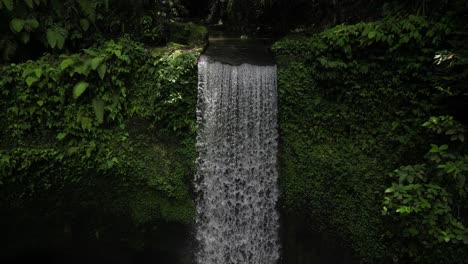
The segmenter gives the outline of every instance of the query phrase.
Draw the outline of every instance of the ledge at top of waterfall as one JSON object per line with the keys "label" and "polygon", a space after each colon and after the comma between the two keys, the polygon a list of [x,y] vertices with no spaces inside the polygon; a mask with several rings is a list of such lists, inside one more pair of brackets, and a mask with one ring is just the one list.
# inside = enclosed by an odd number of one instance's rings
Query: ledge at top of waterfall
{"label": "ledge at top of waterfall", "polygon": [[279,194],[277,183],[277,101],[276,66],[258,66],[245,63],[239,66],[227,65],[203,56],[199,62],[199,76],[197,118],[198,129],[197,144],[198,155],[195,188],[197,195],[196,239],[199,245],[195,256],[197,264],[274,264],[278,262],[280,249],[278,232],[279,226],[279,217],[276,207]]}
{"label": "ledge at top of waterfall", "polygon": [[269,48],[271,43],[271,39],[265,38],[249,38],[243,39],[240,37],[235,37],[218,36],[214,37],[210,37],[208,47],[204,54],[204,56],[208,58],[212,61],[214,61],[235,66],[237,65],[246,64],[257,65],[261,66],[274,65],[274,62],[270,53]]}

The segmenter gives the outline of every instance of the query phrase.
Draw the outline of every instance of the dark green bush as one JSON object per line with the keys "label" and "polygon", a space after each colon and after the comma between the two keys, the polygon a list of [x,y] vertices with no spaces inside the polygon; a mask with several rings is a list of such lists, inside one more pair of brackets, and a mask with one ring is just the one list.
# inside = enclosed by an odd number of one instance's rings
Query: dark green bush
{"label": "dark green bush", "polygon": [[[197,62],[201,49],[176,45],[154,49],[148,49],[130,40],[122,39],[116,42],[110,41],[98,48],[85,50],[79,54],[55,56],[48,55],[36,61],[0,67],[0,111],[0,189],[0,210],[6,213],[1,226],[7,235],[3,237],[5,244],[21,247],[26,243],[47,243],[43,240],[25,239],[29,231],[48,233],[57,228],[62,231],[42,238],[47,240],[64,239],[71,232],[76,235],[83,232],[96,233],[90,240],[117,241],[123,239],[132,243],[134,237],[148,237],[140,234],[163,231],[163,223],[190,224],[194,218],[194,207],[190,192],[191,179],[194,171],[195,149],[195,117],[197,70]],[[39,231],[35,229],[34,220],[46,223]],[[127,226],[126,232],[117,232],[121,225]],[[19,222],[17,228],[10,228],[15,222]],[[75,226],[71,230],[62,226]]]}
{"label": "dark green bush", "polygon": [[340,25],[310,37],[290,36],[274,44],[272,49],[279,66],[279,120],[282,145],[280,153],[281,185],[284,207],[291,212],[301,210],[312,219],[315,228],[336,234],[345,246],[352,248],[362,263],[380,263],[392,259],[392,246],[384,240],[383,234],[387,231],[381,212],[381,203],[386,184],[390,180],[386,177],[395,164],[401,164],[420,159],[428,140],[421,125],[436,108],[435,101],[442,93],[434,88],[434,77],[435,67],[433,61],[436,51],[442,47],[445,36],[450,33],[450,27],[444,23],[431,23],[421,17],[412,16],[405,19],[387,18],[376,22],[351,25]]}

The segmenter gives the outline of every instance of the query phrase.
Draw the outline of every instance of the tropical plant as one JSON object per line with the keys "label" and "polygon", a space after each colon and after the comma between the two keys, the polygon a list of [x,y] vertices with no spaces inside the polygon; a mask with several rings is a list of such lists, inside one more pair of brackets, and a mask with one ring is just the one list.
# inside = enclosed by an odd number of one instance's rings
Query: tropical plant
{"label": "tropical plant", "polygon": [[22,60],[32,57],[40,56],[44,51],[57,52],[75,51],[92,45],[103,36],[108,37],[116,37],[126,34],[131,34],[135,40],[149,41],[153,44],[164,44],[167,24],[174,20],[183,13],[184,9],[176,0],[168,0],[147,1],[141,0],[132,2],[117,0],[22,0],[1,0],[0,5],[0,47],[2,51],[0,61],[8,61],[13,59]]}
{"label": "tropical plant", "polygon": [[442,116],[438,117],[432,117],[423,126],[428,128],[431,132],[448,137],[450,143],[440,145],[432,143],[430,149],[426,156],[426,162],[421,164],[402,166],[389,175],[394,181],[391,187],[385,190],[383,213],[391,223],[391,231],[388,236],[399,243],[404,243],[406,247],[397,247],[398,256],[403,259],[408,258],[419,261],[426,251],[439,247],[441,243],[463,244],[468,245],[468,232],[466,215],[461,213],[468,208],[468,184],[467,180],[468,168],[468,155],[464,153],[465,130],[462,125],[449,116]]}

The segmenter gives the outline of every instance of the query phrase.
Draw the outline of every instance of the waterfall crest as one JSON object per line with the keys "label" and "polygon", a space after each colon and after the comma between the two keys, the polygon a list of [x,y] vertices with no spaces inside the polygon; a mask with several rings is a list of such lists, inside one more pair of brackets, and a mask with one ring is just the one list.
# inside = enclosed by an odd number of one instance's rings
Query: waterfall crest
{"label": "waterfall crest", "polygon": [[197,120],[198,125],[197,148],[199,156],[197,163],[198,167],[195,183],[195,188],[198,196],[197,203],[196,237],[199,247],[195,257],[198,264],[274,264],[278,261],[280,248],[278,235],[279,217],[275,207],[279,194],[277,186],[277,104],[276,66],[258,66],[246,64],[235,66],[210,61],[208,57],[202,56],[199,62],[199,74]]}

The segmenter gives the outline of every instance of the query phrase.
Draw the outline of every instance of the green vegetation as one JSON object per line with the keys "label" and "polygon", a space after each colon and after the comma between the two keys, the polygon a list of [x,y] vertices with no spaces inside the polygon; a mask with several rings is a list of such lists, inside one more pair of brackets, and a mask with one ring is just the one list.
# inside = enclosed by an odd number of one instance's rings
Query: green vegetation
{"label": "green vegetation", "polygon": [[208,33],[206,28],[192,23],[183,23],[175,22],[170,24],[170,41],[187,45],[194,46],[198,46],[203,45],[206,39]]}
{"label": "green vegetation", "polygon": [[[439,145],[431,144],[431,148],[425,156],[427,162],[419,164],[404,166],[394,171],[390,176],[395,179],[391,187],[385,190],[386,195],[384,200],[383,215],[391,217],[392,226],[398,229],[387,235],[396,243],[404,242],[409,247],[396,247],[399,255],[408,256],[419,263],[438,262],[455,263],[459,261],[458,257],[452,258],[439,257],[444,252],[438,247],[442,244],[463,244],[468,245],[468,229],[462,221],[464,215],[460,212],[467,206],[467,193],[468,187],[465,174],[468,169],[468,156],[462,152],[467,149],[463,144],[465,132],[463,127],[450,116],[443,116],[439,117],[432,117],[423,125],[429,128],[432,132],[448,136],[453,143]],[[426,251],[437,251],[438,258],[428,258]],[[449,250],[458,249],[462,253],[463,247],[449,247]]]}
{"label": "green vegetation", "polygon": [[[116,41],[109,41],[99,48],[87,49],[78,54],[54,56],[48,55],[38,60],[2,67],[0,84],[2,99],[0,104],[1,136],[0,183],[3,191],[0,206],[3,212],[10,212],[3,219],[2,229],[16,222],[29,226],[24,235],[34,227],[33,221],[53,222],[44,232],[56,227],[69,225],[80,219],[82,213],[88,214],[90,225],[84,232],[100,232],[100,239],[115,239],[112,226],[130,222],[129,228],[138,230],[149,224],[157,226],[159,221],[186,224],[193,222],[194,209],[189,190],[195,160],[194,137],[197,72],[196,64],[201,48],[192,49],[178,44],[172,44],[164,48],[146,49],[140,44],[127,39]],[[4,230],[10,237],[21,236],[8,230]],[[55,209],[45,209],[45,203]],[[124,234],[123,239],[129,239],[130,234]],[[110,222],[102,219],[115,218]],[[37,206],[38,211],[31,210]],[[45,241],[34,241],[39,244]]]}
{"label": "green vegetation", "polygon": [[[190,241],[190,230],[195,214],[191,185],[195,168],[197,61],[207,42],[208,28],[191,21],[222,22],[225,29],[248,35],[266,34],[284,37],[271,47],[278,65],[281,205],[285,222],[284,262],[300,264],[311,263],[310,248],[320,244],[331,245],[335,256],[338,263],[468,263],[468,155],[466,136],[467,117],[468,51],[467,2],[462,0],[447,1],[427,0],[402,1],[398,0],[255,0],[135,0],[0,0],[0,218],[1,243],[0,257],[34,249],[96,248],[96,252],[107,247],[119,259],[121,248],[178,255]],[[166,263],[182,262],[169,257]]]}
{"label": "green vegetation", "polygon": [[150,1],[140,0],[134,1],[110,0],[3,0],[0,3],[0,45],[1,51],[0,62],[20,59],[22,60],[37,56],[46,51],[57,53],[70,51],[77,52],[83,48],[87,48],[97,43],[102,44],[106,39],[115,38],[125,35],[130,35],[133,40],[159,45],[166,42],[169,23],[177,19],[184,11],[184,7],[179,4],[177,0],[162,0]]}
{"label": "green vegetation", "polygon": [[[435,263],[459,263],[449,257],[439,256],[433,248],[451,241],[450,250],[462,250],[467,231],[460,221],[461,215],[450,214],[457,208],[467,208],[466,200],[458,198],[466,189],[464,178],[465,158],[459,155],[442,158],[435,166],[441,171],[435,179],[421,171],[422,167],[404,167],[394,173],[411,175],[409,185],[403,180],[387,189],[390,180],[386,175],[398,164],[409,164],[420,162],[425,147],[431,139],[422,125],[433,114],[440,110],[437,103],[448,94],[442,89],[437,89],[435,84],[442,81],[434,76],[439,69],[433,62],[435,53],[447,44],[443,42],[453,29],[445,22],[433,23],[421,17],[411,16],[405,19],[387,18],[377,22],[340,25],[310,37],[290,37],[273,44],[273,51],[279,65],[280,130],[282,138],[280,158],[282,199],[288,213],[301,212],[308,217],[312,227],[335,235],[337,240],[351,248],[363,263],[380,263],[390,259],[404,263],[419,261],[426,263],[433,258]],[[464,131],[460,125],[453,127],[446,124],[447,133],[454,139],[462,140]],[[394,215],[391,220],[381,216],[383,195],[386,188],[385,215]],[[416,175],[420,175],[425,185],[416,185]],[[447,149],[442,147],[441,153],[431,150],[432,155],[444,155]],[[450,175],[454,180],[439,180]],[[400,244],[407,239],[412,239],[411,243]],[[432,118],[436,125],[442,121]]]}

